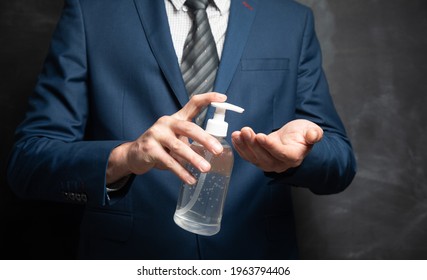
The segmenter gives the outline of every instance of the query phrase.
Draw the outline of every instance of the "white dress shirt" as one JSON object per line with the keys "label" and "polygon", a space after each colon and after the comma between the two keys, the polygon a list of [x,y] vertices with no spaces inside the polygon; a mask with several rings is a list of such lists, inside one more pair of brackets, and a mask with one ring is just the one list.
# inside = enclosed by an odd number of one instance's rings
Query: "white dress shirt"
{"label": "white dress shirt", "polygon": [[[167,13],[172,39],[178,60],[181,64],[182,55],[185,41],[192,24],[192,20],[187,12],[188,8],[184,6],[185,0],[165,0],[166,13]],[[221,59],[221,56],[227,28],[230,9],[230,0],[212,0],[209,4],[206,10],[213,35],[216,43],[219,59]]]}

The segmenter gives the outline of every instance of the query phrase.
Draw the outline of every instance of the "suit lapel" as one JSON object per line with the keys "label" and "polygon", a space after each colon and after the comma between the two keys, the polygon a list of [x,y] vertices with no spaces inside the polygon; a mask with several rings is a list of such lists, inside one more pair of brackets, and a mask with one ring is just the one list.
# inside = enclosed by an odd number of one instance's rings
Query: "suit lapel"
{"label": "suit lapel", "polygon": [[[142,0],[134,0],[142,24],[146,35],[154,55],[166,79],[181,105],[184,106],[189,100],[182,77],[170,33],[166,12],[164,6],[164,1]],[[231,0],[230,14],[226,37],[220,64],[217,74],[214,90],[218,92],[226,93],[231,82],[233,76],[238,66],[248,37],[250,32],[252,23],[255,17],[257,4],[257,0],[249,0],[241,1]]]}
{"label": "suit lapel", "polygon": [[[231,83],[233,77],[240,62],[251,28],[256,12],[257,0],[246,0],[242,1],[238,0],[231,0],[230,13],[226,37],[224,44],[222,55],[214,87],[214,91],[226,94],[228,95],[227,91]],[[213,117],[215,108],[209,107],[205,121]]]}
{"label": "suit lapel", "polygon": [[256,12],[256,8],[257,0],[252,0],[240,1],[231,0],[230,14],[228,23],[227,32],[220,64],[217,74],[214,90],[222,93],[226,93],[236,70],[238,66],[247,41]]}
{"label": "suit lapel", "polygon": [[183,80],[170,34],[170,30],[163,0],[134,0],[141,21],[146,35],[154,55],[165,77],[181,105],[184,106],[189,100]]}

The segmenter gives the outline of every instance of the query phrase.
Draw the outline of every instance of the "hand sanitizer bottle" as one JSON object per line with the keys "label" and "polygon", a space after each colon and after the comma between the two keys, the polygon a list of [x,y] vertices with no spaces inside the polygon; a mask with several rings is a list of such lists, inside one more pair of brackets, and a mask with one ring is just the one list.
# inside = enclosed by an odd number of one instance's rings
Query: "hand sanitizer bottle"
{"label": "hand sanitizer bottle", "polygon": [[197,179],[197,183],[193,185],[186,184],[184,183],[181,187],[174,218],[175,223],[184,229],[191,232],[202,235],[210,236],[219,232],[221,224],[223,209],[233,165],[234,159],[232,148],[225,139],[227,135],[228,124],[225,120],[225,114],[226,110],[231,110],[240,113],[244,112],[244,109],[228,103],[220,103],[214,102],[210,104],[216,109],[213,119],[209,119],[207,124],[206,131],[217,138],[223,146],[223,151],[220,155],[215,156],[200,144],[196,142],[191,143],[191,148],[206,159],[211,165],[211,170],[206,173],[202,173],[196,168],[190,164],[187,165],[187,169]]}

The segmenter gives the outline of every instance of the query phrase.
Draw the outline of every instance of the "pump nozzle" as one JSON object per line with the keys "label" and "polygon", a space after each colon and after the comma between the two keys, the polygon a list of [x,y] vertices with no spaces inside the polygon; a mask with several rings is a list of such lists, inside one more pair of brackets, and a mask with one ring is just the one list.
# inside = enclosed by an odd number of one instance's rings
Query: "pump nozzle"
{"label": "pump nozzle", "polygon": [[220,137],[223,137],[227,136],[228,124],[225,120],[225,116],[226,110],[230,110],[239,113],[241,113],[245,110],[242,108],[226,102],[222,103],[216,102],[212,102],[211,105],[216,108],[216,110],[213,118],[208,120],[206,130],[209,134]]}

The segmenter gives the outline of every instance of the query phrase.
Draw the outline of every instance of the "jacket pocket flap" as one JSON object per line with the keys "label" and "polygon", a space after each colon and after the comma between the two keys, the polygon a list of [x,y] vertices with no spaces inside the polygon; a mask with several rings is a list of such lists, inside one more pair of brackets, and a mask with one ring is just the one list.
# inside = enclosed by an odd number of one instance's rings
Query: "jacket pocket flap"
{"label": "jacket pocket flap", "polygon": [[289,59],[285,58],[272,58],[270,59],[247,59],[241,60],[241,67],[243,71],[256,71],[267,70],[271,71],[278,70],[285,70],[289,69]]}

